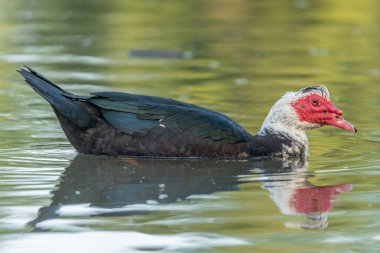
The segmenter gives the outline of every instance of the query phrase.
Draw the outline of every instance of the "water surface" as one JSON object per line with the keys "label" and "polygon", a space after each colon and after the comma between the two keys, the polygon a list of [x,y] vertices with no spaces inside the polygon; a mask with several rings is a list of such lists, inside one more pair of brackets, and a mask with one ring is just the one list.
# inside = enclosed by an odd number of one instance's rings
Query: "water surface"
{"label": "water surface", "polygon": [[[24,252],[226,252],[377,252],[380,242],[380,154],[380,99],[379,11],[379,1],[299,1],[107,1],[15,1],[0,1],[0,184],[0,251],[5,253]],[[251,132],[257,131],[271,105],[284,93],[311,84],[326,84],[332,92],[332,100],[359,130],[357,135],[330,127],[309,132],[310,152],[308,161],[298,160],[255,159],[244,161],[195,160],[191,161],[98,157],[77,154],[65,137],[51,109],[14,71],[23,64],[31,66],[72,92],[82,94],[102,90],[114,90],[168,97],[202,105],[230,116]]]}

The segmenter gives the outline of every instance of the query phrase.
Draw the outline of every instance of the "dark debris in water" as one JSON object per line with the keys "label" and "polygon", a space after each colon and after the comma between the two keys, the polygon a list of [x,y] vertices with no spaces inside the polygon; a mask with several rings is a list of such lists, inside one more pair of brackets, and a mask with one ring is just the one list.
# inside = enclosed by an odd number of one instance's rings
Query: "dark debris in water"
{"label": "dark debris in water", "polygon": [[186,59],[191,58],[191,52],[186,52],[178,50],[156,50],[152,49],[148,50],[137,49],[134,49],[130,50],[129,55],[132,58],[148,58],[169,59]]}

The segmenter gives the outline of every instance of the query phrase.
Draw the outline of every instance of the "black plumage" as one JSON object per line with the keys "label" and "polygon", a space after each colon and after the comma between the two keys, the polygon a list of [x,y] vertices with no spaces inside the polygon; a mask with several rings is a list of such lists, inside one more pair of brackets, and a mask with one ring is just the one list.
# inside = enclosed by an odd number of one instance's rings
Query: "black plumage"
{"label": "black plumage", "polygon": [[[78,96],[63,90],[29,67],[17,71],[25,78],[25,81],[52,106],[69,141],[79,152],[93,154],[150,156],[185,157],[231,157],[235,158],[262,155],[276,155],[275,153],[281,152],[281,143],[274,136],[270,136],[266,145],[266,137],[254,136],[250,134],[230,118],[220,113],[195,105],[166,98],[131,94],[118,92],[97,92],[89,96]],[[272,147],[274,143],[280,147]]]}

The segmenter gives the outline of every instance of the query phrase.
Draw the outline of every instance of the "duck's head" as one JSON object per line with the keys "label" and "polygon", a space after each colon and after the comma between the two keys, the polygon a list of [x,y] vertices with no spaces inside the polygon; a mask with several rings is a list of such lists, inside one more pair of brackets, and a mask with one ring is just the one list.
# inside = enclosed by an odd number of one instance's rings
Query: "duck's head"
{"label": "duck's head", "polygon": [[296,92],[288,92],[273,106],[264,122],[260,132],[262,132],[269,128],[273,131],[283,129],[289,132],[303,132],[326,125],[334,126],[348,131],[357,132],[356,128],[342,117],[343,112],[340,109],[336,108],[330,100],[330,93],[326,86],[312,86],[303,88]]}

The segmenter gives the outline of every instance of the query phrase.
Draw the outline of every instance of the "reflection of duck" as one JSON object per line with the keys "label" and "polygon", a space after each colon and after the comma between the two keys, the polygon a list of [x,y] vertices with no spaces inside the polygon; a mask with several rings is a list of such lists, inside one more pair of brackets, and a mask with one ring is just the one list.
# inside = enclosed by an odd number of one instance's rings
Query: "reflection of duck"
{"label": "reflection of duck", "polygon": [[[89,203],[90,208],[96,210],[90,215],[125,215],[144,214],[152,211],[145,205],[141,205],[137,208],[128,208],[137,204],[158,203],[163,205],[184,200],[194,195],[205,195],[220,191],[239,190],[239,185],[246,182],[250,182],[251,177],[258,178],[262,183],[262,187],[270,192],[271,197],[283,214],[289,215],[300,214],[306,214],[308,218],[327,213],[332,207],[331,201],[336,192],[343,192],[351,189],[349,184],[324,187],[313,186],[306,180],[308,176],[306,164],[301,160],[286,162],[270,159],[225,161],[227,160],[163,160],[120,158],[98,157],[78,155],[61,176],[49,206],[40,209],[38,217],[29,224],[36,226],[41,222],[59,217],[60,209],[65,206]],[[87,211],[78,215],[88,215]]]}
{"label": "reflection of duck", "polygon": [[307,181],[309,175],[307,171],[308,167],[307,162],[302,162],[298,161],[286,162],[282,164],[278,164],[276,171],[269,171],[264,169],[263,171],[268,179],[262,183],[262,187],[270,192],[270,197],[276,204],[282,213],[286,215],[304,214],[308,220],[299,226],[310,229],[325,228],[327,225],[327,215],[333,206],[333,199],[343,192],[349,191],[353,188],[351,184],[342,184],[331,186],[316,186]]}

